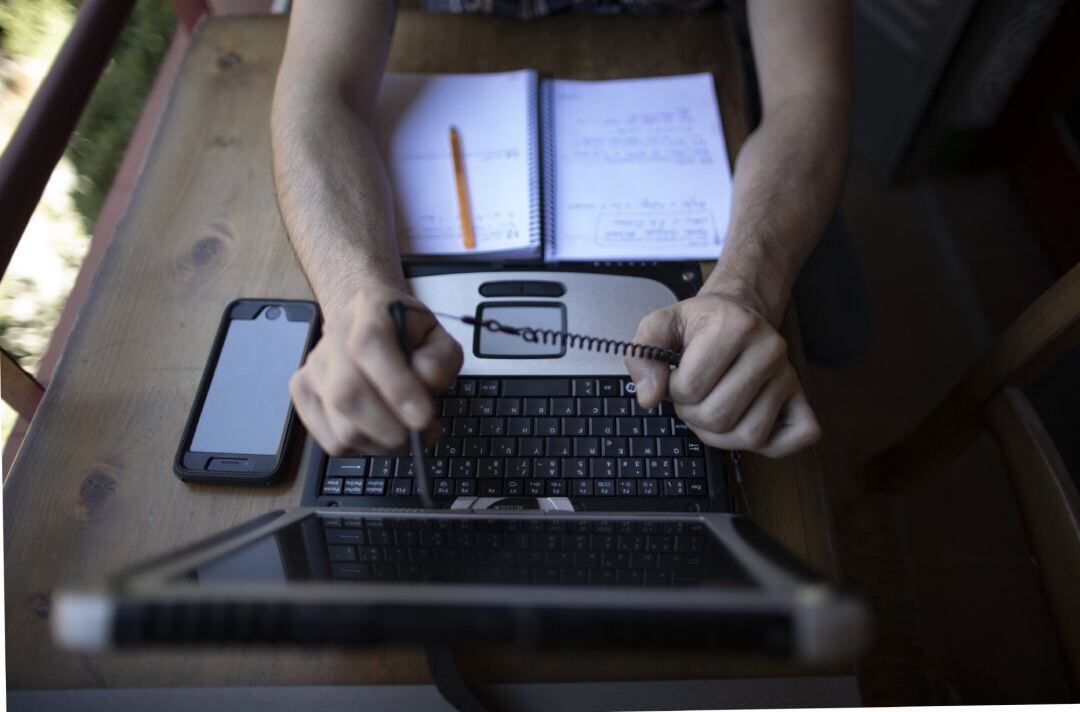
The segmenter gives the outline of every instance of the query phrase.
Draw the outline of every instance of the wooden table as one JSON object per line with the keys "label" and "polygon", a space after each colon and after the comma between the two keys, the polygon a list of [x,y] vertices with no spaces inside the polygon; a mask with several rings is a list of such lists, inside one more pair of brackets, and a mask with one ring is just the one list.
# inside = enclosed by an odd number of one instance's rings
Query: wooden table
{"label": "wooden table", "polygon": [[[172,458],[224,305],[236,297],[312,298],[276,208],[271,172],[269,108],[287,25],[282,17],[213,18],[203,23],[193,37],[126,214],[100,268],[58,368],[4,488],[8,685],[14,689],[115,687],[385,683],[428,682],[421,652],[413,648],[366,651],[254,650],[158,651],[90,656],[57,651],[47,632],[51,590],[66,582],[85,582],[279,507],[298,505],[301,485],[295,475],[268,489],[185,486],[171,473]],[[493,71],[532,66],[562,77],[599,78],[713,71],[732,157],[746,136],[740,68],[725,15],[647,17],[563,17],[533,23],[403,12],[397,24],[389,65],[394,71]],[[476,682],[739,677],[807,673],[765,662],[698,654],[642,658],[631,653],[532,653],[478,650],[459,654],[465,675]],[[835,575],[820,465],[814,450],[778,462],[747,456],[745,470],[758,524],[819,571]]]}

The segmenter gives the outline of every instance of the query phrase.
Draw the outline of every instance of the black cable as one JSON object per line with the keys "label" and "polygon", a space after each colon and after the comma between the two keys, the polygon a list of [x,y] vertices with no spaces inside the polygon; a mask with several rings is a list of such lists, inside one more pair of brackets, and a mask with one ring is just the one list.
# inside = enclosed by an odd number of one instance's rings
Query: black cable
{"label": "black cable", "polygon": [[460,712],[492,712],[490,707],[486,706],[463,678],[458,667],[451,646],[443,644],[433,644],[424,647],[426,661],[436,687],[447,702]]}
{"label": "black cable", "polygon": [[[431,495],[423,450],[424,446],[420,432],[414,429],[409,429],[409,435],[416,486],[423,508],[428,509],[436,508]],[[405,313],[409,307],[400,300],[395,300],[389,304],[388,308],[396,330],[397,340],[408,365],[411,358],[411,347],[408,337]]]}

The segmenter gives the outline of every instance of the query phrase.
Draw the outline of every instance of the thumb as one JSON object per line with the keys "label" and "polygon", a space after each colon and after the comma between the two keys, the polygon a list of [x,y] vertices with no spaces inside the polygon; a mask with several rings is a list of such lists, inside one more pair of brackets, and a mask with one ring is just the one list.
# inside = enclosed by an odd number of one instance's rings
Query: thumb
{"label": "thumb", "polygon": [[[625,358],[627,369],[636,386],[638,401],[642,407],[651,408],[657,406],[667,393],[670,368],[665,362],[632,356],[628,354]],[[676,349],[680,342],[674,311],[666,308],[647,315],[640,323],[633,340],[637,344]]]}

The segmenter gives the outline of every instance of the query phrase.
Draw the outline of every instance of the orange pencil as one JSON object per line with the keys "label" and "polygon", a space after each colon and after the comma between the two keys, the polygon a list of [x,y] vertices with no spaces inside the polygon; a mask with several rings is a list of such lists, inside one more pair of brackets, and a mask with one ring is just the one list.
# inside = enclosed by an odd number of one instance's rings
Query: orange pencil
{"label": "orange pencil", "polygon": [[450,140],[460,219],[462,230],[464,247],[471,250],[475,248],[475,237],[465,174],[463,157],[461,148],[459,135],[455,126],[450,126]]}

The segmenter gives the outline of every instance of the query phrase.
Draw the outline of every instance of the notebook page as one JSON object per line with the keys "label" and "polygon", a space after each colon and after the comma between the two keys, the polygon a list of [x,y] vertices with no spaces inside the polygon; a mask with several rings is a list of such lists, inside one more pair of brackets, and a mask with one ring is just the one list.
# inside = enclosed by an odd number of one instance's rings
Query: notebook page
{"label": "notebook page", "polygon": [[[390,177],[395,203],[396,226],[402,255],[450,255],[538,248],[539,231],[532,218],[536,200],[536,116],[536,73],[527,70],[493,74],[427,75],[386,73],[377,99],[378,140]],[[449,137],[451,124],[459,131],[477,247],[464,250]]]}
{"label": "notebook page", "polygon": [[600,81],[553,80],[552,129],[554,136],[554,239],[547,242],[547,261],[717,259],[727,229],[730,210],[731,174],[711,73],[666,77]]}

